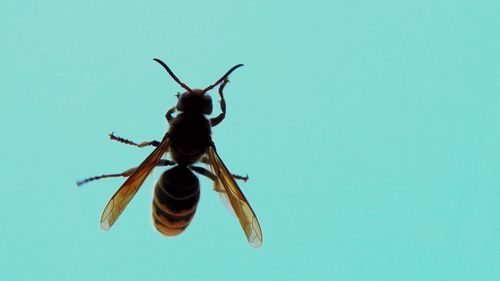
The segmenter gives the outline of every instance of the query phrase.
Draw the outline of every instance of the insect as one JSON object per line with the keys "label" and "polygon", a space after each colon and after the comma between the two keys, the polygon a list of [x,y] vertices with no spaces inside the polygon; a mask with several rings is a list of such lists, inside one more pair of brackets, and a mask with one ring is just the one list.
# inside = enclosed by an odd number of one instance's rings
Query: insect
{"label": "insect", "polygon": [[[245,181],[249,178],[231,174],[219,156],[211,137],[211,128],[221,123],[225,117],[226,107],[223,91],[228,82],[228,76],[243,64],[235,65],[213,84],[203,89],[192,89],[178,79],[164,62],[154,58],[186,92],[177,95],[178,103],[167,111],[166,118],[169,125],[169,129],[161,141],[149,141],[138,143],[110,134],[110,139],[123,143],[139,147],[155,146],[154,150],[139,166],[118,174],[110,174],[93,177],[77,182],[78,186],[88,182],[105,178],[118,177],[128,177],[112,197],[102,213],[100,224],[101,229],[109,230],[126,207],[155,166],[174,166],[163,172],[155,186],[153,202],[153,221],[156,228],[159,232],[167,236],[174,236],[182,233],[189,224],[195,213],[199,198],[200,191],[199,182],[193,171],[209,178],[214,182],[214,190],[220,194],[222,198],[227,198],[238,219],[251,246],[260,247],[263,240],[261,228],[256,216],[250,205],[238,186],[236,179]],[[221,113],[215,117],[208,119],[207,115],[212,113],[212,99],[207,93],[218,85],[220,99]],[[210,166],[210,170],[193,164],[204,163]],[[167,152],[171,154],[172,160],[162,159]],[[176,117],[172,115],[177,112]]]}

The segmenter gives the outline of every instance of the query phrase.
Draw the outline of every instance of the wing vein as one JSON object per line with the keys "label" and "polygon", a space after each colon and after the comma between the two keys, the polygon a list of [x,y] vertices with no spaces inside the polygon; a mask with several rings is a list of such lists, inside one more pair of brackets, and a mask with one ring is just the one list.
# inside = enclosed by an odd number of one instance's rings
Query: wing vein
{"label": "wing vein", "polygon": [[101,217],[101,229],[106,230],[110,229],[136,193],[162,156],[167,152],[169,145],[168,135],[165,135],[161,143],[138,167],[132,175],[131,174],[109,201],[104,210]]}
{"label": "wing vein", "polygon": [[212,172],[216,175],[217,179],[215,183],[215,191],[226,194],[234,211],[238,218],[240,223],[251,246],[256,248],[262,245],[263,238],[261,228],[257,218],[254,212],[243,193],[241,191],[231,174],[216,152],[215,146],[210,146],[207,152]]}

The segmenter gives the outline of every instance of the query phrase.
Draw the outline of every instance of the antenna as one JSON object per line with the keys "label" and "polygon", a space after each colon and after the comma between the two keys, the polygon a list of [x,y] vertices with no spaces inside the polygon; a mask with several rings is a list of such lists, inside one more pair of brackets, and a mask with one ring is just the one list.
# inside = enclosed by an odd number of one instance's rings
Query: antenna
{"label": "antenna", "polygon": [[209,86],[203,90],[203,94],[204,93],[210,90],[219,84],[227,78],[233,71],[242,66],[243,66],[243,64],[240,64],[233,66],[230,70],[215,83],[214,84]]}
{"label": "antenna", "polygon": [[189,92],[192,92],[192,90],[185,84],[179,80],[166,64],[162,61],[160,59],[154,58],[153,60],[157,62],[162,65],[165,69],[170,75],[178,84]]}

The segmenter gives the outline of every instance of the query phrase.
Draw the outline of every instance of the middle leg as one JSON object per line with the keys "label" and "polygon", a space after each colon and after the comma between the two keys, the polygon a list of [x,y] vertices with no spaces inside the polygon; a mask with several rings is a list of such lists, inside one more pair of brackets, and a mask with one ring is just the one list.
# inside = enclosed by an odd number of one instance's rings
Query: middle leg
{"label": "middle leg", "polygon": [[151,141],[145,141],[140,143],[136,143],[127,139],[117,136],[114,135],[114,132],[113,132],[109,134],[110,139],[113,140],[126,144],[139,147],[154,146],[156,147],[159,146],[160,142],[155,140]]}

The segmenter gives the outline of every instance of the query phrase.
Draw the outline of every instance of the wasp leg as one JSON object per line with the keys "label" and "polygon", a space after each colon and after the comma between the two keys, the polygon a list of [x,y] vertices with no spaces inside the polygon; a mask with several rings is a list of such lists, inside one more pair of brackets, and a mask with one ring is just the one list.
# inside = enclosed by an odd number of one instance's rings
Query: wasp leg
{"label": "wasp leg", "polygon": [[156,147],[159,146],[160,142],[155,140],[151,141],[147,141],[139,143],[136,143],[127,139],[117,136],[114,135],[114,132],[113,132],[109,134],[110,139],[113,140],[126,144],[139,147],[154,146]]}
{"label": "wasp leg", "polygon": [[239,180],[241,180],[245,182],[249,179],[248,173],[246,176],[242,176],[234,174],[232,174],[233,178]]}
{"label": "wasp leg", "polygon": [[[77,186],[80,186],[89,182],[106,178],[119,177],[128,177],[134,173],[136,171],[137,167],[136,167],[129,169],[121,173],[115,174],[109,174],[97,176],[89,178],[79,181],[76,182]],[[171,166],[176,164],[176,162],[169,160],[165,159],[161,159],[156,165],[157,166]]]}
{"label": "wasp leg", "polygon": [[[246,176],[242,176],[234,174],[230,174],[232,175],[234,179],[241,180],[245,182],[249,179],[248,173]],[[210,161],[209,161],[208,157],[204,156],[201,158],[200,158],[199,162],[209,165],[210,165]]]}
{"label": "wasp leg", "polygon": [[202,156],[199,161],[200,162],[205,164],[210,165],[210,162],[207,156]]}
{"label": "wasp leg", "polygon": [[206,169],[202,167],[194,166],[190,166],[191,169],[196,172],[211,179],[212,181],[216,181],[217,179],[217,178],[213,173]]}
{"label": "wasp leg", "polygon": [[211,126],[213,127],[217,126],[220,122],[224,120],[226,112],[226,105],[223,93],[223,90],[226,85],[229,81],[228,79],[225,79],[219,87],[219,88],[218,92],[221,98],[220,102],[221,110],[222,111],[219,115],[215,117],[210,119]]}
{"label": "wasp leg", "polygon": [[128,177],[136,171],[137,167],[135,167],[130,169],[129,169],[121,173],[115,174],[110,174],[97,176],[89,178],[79,181],[76,182],[77,186],[80,186],[89,182],[106,178],[119,177]]}
{"label": "wasp leg", "polygon": [[171,123],[174,119],[175,118],[171,115],[175,112],[176,108],[175,106],[171,108],[167,111],[167,112],[165,116],[169,124],[171,124]]}
{"label": "wasp leg", "polygon": [[172,166],[176,164],[176,162],[169,160],[165,159],[161,159],[157,164],[156,166]]}

